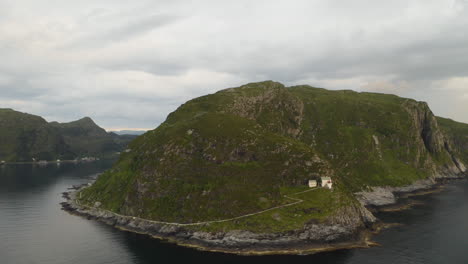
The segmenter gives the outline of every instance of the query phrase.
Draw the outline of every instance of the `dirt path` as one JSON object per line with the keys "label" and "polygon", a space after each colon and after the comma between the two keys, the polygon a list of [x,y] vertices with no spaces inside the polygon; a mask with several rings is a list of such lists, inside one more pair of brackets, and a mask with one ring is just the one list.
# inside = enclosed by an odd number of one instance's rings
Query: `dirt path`
{"label": "dirt path", "polygon": [[[296,198],[291,197],[287,195],[284,195],[285,198],[292,200],[294,200],[294,202],[287,204],[274,207],[264,210],[236,217],[226,219],[209,221],[198,222],[192,223],[180,223],[168,222],[152,220],[136,217],[123,215],[103,209],[97,209],[98,210],[106,212],[123,218],[135,220],[140,220],[145,221],[150,223],[170,225],[179,226],[189,226],[202,225],[214,223],[219,223],[231,221],[240,219],[260,214],[270,211],[282,208],[293,206],[304,202],[304,200]],[[295,195],[310,192],[321,188],[317,187],[315,188],[304,191],[291,194],[289,195]],[[83,207],[86,207],[92,209],[96,209],[79,203],[80,200],[74,199],[75,203]]]}

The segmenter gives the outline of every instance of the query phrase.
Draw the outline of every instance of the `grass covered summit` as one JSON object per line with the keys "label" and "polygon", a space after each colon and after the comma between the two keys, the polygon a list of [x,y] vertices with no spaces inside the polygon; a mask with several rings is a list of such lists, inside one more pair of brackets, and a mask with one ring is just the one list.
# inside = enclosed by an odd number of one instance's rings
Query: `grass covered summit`
{"label": "grass covered summit", "polygon": [[286,231],[300,228],[308,223],[341,221],[350,215],[359,215],[362,208],[353,194],[373,186],[403,186],[418,180],[462,173],[464,168],[459,148],[455,148],[449,134],[440,125],[426,103],[391,95],[345,91],[333,91],[305,86],[286,87],[277,82],[267,81],[224,90],[188,101],[167,117],[166,121],[157,128],[139,137],[130,144],[130,151],[123,154],[113,168],[101,175],[92,186],[82,191],[82,202],[91,205],[99,202],[101,208],[125,215],[170,222],[189,223],[229,218],[264,210],[290,202],[285,196],[305,189],[309,179],[332,177],[334,186],[333,191],[324,190],[303,194],[304,202],[297,206],[270,212],[244,220],[202,227],[211,231],[234,229],[249,229],[254,232]]}

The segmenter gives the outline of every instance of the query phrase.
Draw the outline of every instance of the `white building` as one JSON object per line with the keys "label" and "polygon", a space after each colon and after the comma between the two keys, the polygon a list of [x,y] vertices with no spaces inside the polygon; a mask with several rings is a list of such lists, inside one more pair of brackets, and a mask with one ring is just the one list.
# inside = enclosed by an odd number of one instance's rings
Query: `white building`
{"label": "white building", "polygon": [[308,185],[310,188],[317,187],[317,181],[315,180],[309,180],[308,183]]}
{"label": "white building", "polygon": [[332,181],[330,177],[321,177],[321,186],[327,188],[331,189],[332,187]]}

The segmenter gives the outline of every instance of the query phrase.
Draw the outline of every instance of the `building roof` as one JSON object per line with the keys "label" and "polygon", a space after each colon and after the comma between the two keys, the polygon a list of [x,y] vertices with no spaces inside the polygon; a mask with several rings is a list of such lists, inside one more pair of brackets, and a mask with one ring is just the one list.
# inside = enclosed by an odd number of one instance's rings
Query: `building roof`
{"label": "building roof", "polygon": [[324,181],[331,181],[331,177],[321,177],[321,180]]}

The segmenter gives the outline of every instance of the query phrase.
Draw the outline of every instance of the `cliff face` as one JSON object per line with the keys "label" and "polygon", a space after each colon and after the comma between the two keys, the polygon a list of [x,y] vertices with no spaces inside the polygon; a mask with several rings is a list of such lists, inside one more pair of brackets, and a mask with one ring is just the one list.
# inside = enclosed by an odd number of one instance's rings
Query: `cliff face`
{"label": "cliff face", "polygon": [[453,160],[456,165],[457,163],[459,168],[466,170],[466,164],[468,164],[468,124],[457,122],[450,119],[442,118],[437,116],[437,121],[441,128],[447,136],[446,148],[452,153]]}
{"label": "cliff face", "polygon": [[350,91],[329,91],[322,89],[316,89],[306,86],[290,87],[291,93],[302,99],[305,106],[302,129],[300,140],[312,146],[329,161],[339,177],[348,188],[354,192],[360,191],[367,186],[400,186],[410,184],[418,180],[462,173],[464,168],[462,164],[455,162],[457,155],[452,150],[452,144],[448,143],[450,137],[439,128],[437,121],[426,103],[420,102],[391,95],[368,93],[358,93]]}
{"label": "cliff face", "polygon": [[426,103],[418,103],[417,105],[406,107],[409,113],[413,118],[415,126],[411,131],[420,135],[420,146],[418,149],[418,156],[425,151],[429,152],[431,159],[427,159],[425,165],[431,168],[434,177],[441,177],[454,175],[462,173],[466,170],[464,164],[459,159],[457,155],[453,150],[454,146],[451,142],[451,135],[445,132],[440,128],[436,118],[429,108]]}
{"label": "cliff face", "polygon": [[[344,91],[331,91],[305,86],[285,87],[275,81],[249,84],[191,100],[169,115],[166,121],[157,128],[143,135],[130,144],[131,151],[124,154],[113,168],[101,176],[92,187],[82,191],[83,202],[92,205],[97,202],[103,208],[122,214],[169,222],[189,223],[224,219],[252,213],[291,203],[291,198],[302,200],[295,205],[234,221],[212,224],[201,229],[212,231],[239,229],[254,232],[281,232],[289,230],[304,230],[303,226],[327,223],[342,226],[362,227],[373,218],[358,203],[353,193],[379,186],[403,186],[420,180],[461,173],[464,167],[447,134],[439,128],[438,122],[425,103],[390,95]],[[331,176],[334,182],[334,192],[322,189],[302,194],[309,179],[318,179],[322,176]]]}
{"label": "cliff face", "polygon": [[226,110],[230,113],[251,120],[258,122],[261,126],[272,132],[291,137],[296,138],[300,135],[302,122],[304,115],[304,103],[296,96],[292,94],[282,85],[278,83],[269,82],[258,85],[257,89],[253,89],[248,85],[235,89],[229,89],[224,91],[231,93],[234,98]]}

